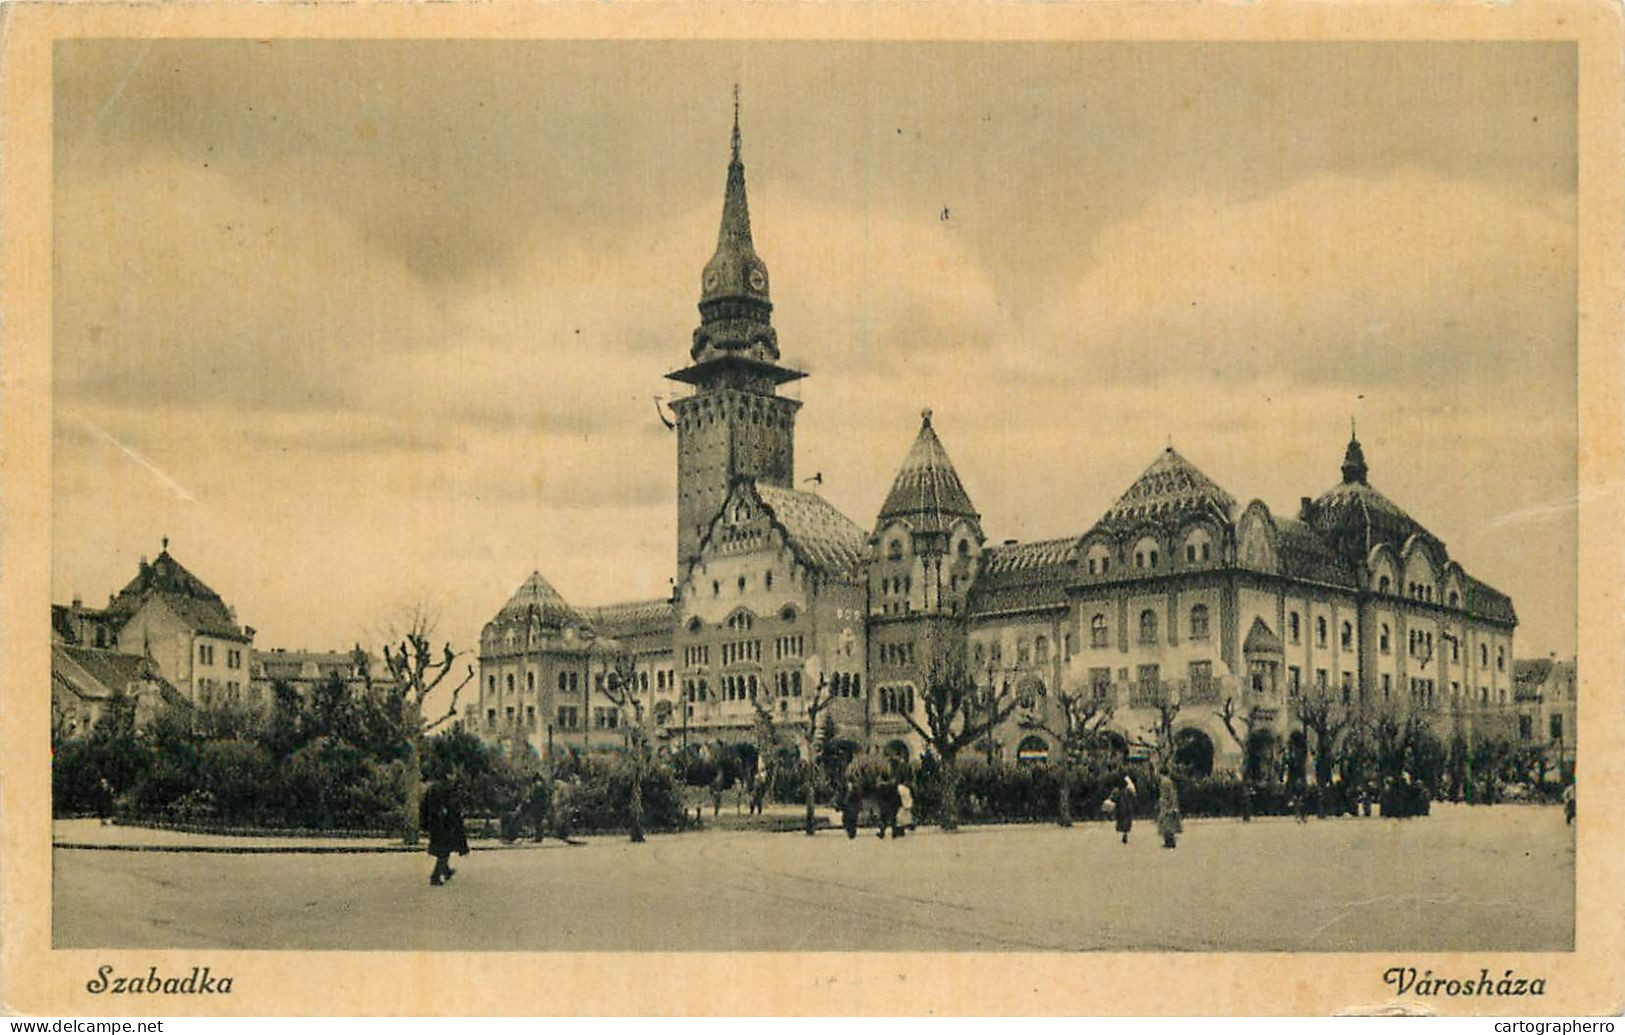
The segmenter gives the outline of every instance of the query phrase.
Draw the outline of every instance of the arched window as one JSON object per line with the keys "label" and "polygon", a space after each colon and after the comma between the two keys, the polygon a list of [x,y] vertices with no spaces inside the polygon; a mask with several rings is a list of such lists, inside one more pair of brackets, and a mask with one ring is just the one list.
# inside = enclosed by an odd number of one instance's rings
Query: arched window
{"label": "arched window", "polygon": [[1456,591],[1452,590],[1448,596],[1448,605],[1453,608],[1459,606],[1459,597]]}
{"label": "arched window", "polygon": [[1135,554],[1135,562],[1136,568],[1143,568],[1145,565],[1145,555],[1143,551],[1137,551]]}
{"label": "arched window", "polygon": [[535,690],[535,673],[532,671],[526,674],[527,691],[533,693]]}
{"label": "arched window", "polygon": [[903,552],[901,539],[893,537],[888,543],[887,552],[887,556],[889,560],[897,561],[902,559]]}
{"label": "arched window", "polygon": [[1378,583],[1378,592],[1382,594],[1388,594],[1390,587],[1390,578],[1385,575],[1379,578]]}
{"label": "arched window", "polygon": [[1346,621],[1341,624],[1340,638],[1342,649],[1350,651],[1353,647],[1353,629],[1352,624]]}
{"label": "arched window", "polygon": [[1049,642],[1045,636],[1039,636],[1035,639],[1034,648],[1034,659],[1036,663],[1041,664],[1047,663],[1049,656]]}
{"label": "arched window", "polygon": [[493,675],[488,676],[488,692],[492,694],[496,694],[496,677]]}
{"label": "arched window", "polygon": [[961,538],[958,543],[957,548],[958,555],[962,558],[968,558],[971,552],[969,540]]}
{"label": "arched window", "polygon": [[1197,604],[1192,607],[1190,613],[1189,634],[1192,639],[1206,639],[1209,635],[1209,610],[1205,604]]}
{"label": "arched window", "polygon": [[1481,650],[1480,649],[1481,658],[1480,666],[1487,666],[1489,662],[1488,659],[1488,649],[1486,644],[1480,644]]}
{"label": "arched window", "polygon": [[770,570],[765,573],[764,580],[764,588],[771,591],[773,584],[773,572]]}
{"label": "arched window", "polygon": [[1295,644],[1300,642],[1301,637],[1300,618],[1298,612],[1292,612],[1289,616],[1289,622],[1290,638],[1291,642]]}
{"label": "arched window", "polygon": [[1379,648],[1382,654],[1386,654],[1390,653],[1390,630],[1388,624],[1384,623],[1380,625],[1379,640]]}
{"label": "arched window", "polygon": [[979,642],[973,646],[973,654],[975,664],[979,665],[984,661],[985,653],[985,649],[983,644]]}
{"label": "arched window", "polygon": [[1017,665],[1027,665],[1030,657],[1028,643],[1025,638],[1019,638],[1016,645],[1017,651]]}
{"label": "arched window", "polygon": [[1325,617],[1316,617],[1316,640],[1317,646],[1325,647],[1327,639],[1327,623]]}
{"label": "arched window", "polygon": [[1155,644],[1157,640],[1157,616],[1154,610],[1146,609],[1141,612],[1139,618],[1139,641],[1143,644]]}
{"label": "arched window", "polygon": [[567,685],[567,678],[565,673],[561,671],[558,675],[558,688],[559,692],[565,692]]}
{"label": "arched window", "polygon": [[1091,635],[1091,647],[1096,648],[1103,648],[1107,646],[1108,640],[1108,629],[1105,614],[1097,613],[1092,617],[1090,629]]}
{"label": "arched window", "polygon": [[506,685],[506,691],[510,694],[514,692],[515,686],[515,681],[512,673],[506,675],[505,681]]}
{"label": "arched window", "polygon": [[1497,668],[1500,672],[1505,670],[1505,648],[1497,646]]}

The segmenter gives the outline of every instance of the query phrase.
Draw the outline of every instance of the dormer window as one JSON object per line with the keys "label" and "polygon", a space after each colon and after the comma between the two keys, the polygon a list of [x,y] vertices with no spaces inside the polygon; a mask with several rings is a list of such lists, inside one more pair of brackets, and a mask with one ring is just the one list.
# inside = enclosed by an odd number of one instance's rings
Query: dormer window
{"label": "dormer window", "polygon": [[887,556],[889,560],[897,561],[902,559],[903,553],[901,540],[898,538],[893,538],[888,542],[887,551]]}

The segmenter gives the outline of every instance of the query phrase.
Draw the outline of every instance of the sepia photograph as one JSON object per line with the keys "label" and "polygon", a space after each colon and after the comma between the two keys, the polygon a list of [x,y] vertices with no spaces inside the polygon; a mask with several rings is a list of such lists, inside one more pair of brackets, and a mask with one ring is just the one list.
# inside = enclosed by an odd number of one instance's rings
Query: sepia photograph
{"label": "sepia photograph", "polygon": [[[232,32],[210,37],[81,33],[49,43],[49,408],[39,472],[48,495],[49,723],[49,881],[42,933],[86,993],[228,998],[253,970],[214,952],[456,954],[468,981],[500,953],[626,953],[675,966],[772,954],[1093,959],[1368,953],[1367,998],[1424,1001],[1433,1009],[1527,1012],[1551,979],[1538,960],[1579,950],[1581,832],[1612,804],[1577,798],[1583,772],[1619,762],[1583,749],[1583,555],[1582,48],[1574,39],[566,38],[378,38]],[[18,611],[44,640],[43,599]]]}

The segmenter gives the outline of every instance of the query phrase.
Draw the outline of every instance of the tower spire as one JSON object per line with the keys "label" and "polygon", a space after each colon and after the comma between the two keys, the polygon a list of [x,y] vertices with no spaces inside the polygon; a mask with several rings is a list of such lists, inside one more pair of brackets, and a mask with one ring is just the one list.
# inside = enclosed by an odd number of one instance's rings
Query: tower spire
{"label": "tower spire", "polygon": [[737,82],[733,86],[733,125],[731,143],[731,162],[738,165],[741,161],[740,104],[740,88]]}

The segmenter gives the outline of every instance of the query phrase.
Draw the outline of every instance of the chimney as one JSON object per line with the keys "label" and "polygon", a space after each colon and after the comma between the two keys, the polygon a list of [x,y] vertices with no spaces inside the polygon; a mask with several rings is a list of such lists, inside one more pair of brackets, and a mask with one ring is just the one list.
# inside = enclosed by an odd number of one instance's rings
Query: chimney
{"label": "chimney", "polygon": [[1300,520],[1308,521],[1312,516],[1314,508],[1313,502],[1311,497],[1305,496],[1300,499]]}

